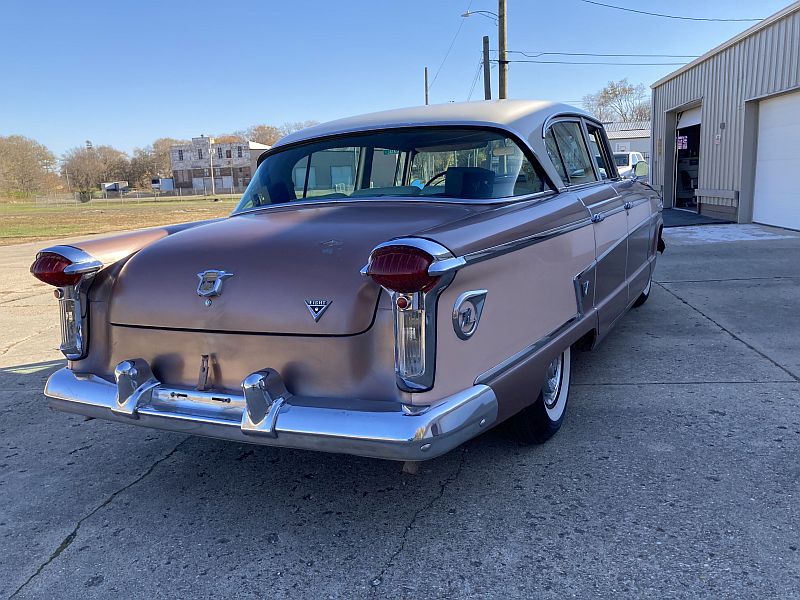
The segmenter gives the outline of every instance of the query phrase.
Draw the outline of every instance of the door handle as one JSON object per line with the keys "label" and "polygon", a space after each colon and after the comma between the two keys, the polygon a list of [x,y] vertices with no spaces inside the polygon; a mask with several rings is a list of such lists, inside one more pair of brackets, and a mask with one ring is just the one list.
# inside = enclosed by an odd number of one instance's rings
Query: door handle
{"label": "door handle", "polygon": [[625,210],[629,210],[633,207],[633,203],[631,202],[626,202],[624,205]]}
{"label": "door handle", "polygon": [[591,219],[592,223],[597,223],[602,222],[605,218],[606,217],[602,214],[600,213],[596,213],[592,215]]}

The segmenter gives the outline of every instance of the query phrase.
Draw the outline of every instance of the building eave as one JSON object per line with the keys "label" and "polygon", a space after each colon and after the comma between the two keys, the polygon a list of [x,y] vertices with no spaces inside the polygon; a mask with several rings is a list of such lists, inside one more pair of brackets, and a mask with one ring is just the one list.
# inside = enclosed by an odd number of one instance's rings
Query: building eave
{"label": "building eave", "polygon": [[766,18],[744,31],[676,70],[655,82],[650,87],[654,89],[681,75],[691,69],[758,32],[770,26],[776,22],[800,10],[800,0],[798,0],[771,16]]}

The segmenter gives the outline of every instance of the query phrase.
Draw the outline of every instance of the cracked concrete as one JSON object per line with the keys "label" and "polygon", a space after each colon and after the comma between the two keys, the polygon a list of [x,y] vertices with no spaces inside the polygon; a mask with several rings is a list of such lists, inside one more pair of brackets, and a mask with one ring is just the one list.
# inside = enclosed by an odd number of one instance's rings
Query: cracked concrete
{"label": "cracked concrete", "polygon": [[0,439],[0,598],[214,597],[431,598],[491,597],[784,598],[800,597],[800,520],[798,516],[800,429],[800,325],[796,289],[800,271],[800,235],[751,226],[744,241],[718,227],[708,233],[669,233],[650,302],[629,314],[596,352],[576,355],[567,421],[559,434],[542,447],[520,447],[494,430],[444,457],[422,464],[418,476],[403,475],[398,464],[360,458],[242,445],[137,428],[49,411],[41,393],[45,378],[59,363],[56,306],[47,288],[32,281],[26,270],[37,246],[0,247],[0,257],[8,268],[0,317]]}

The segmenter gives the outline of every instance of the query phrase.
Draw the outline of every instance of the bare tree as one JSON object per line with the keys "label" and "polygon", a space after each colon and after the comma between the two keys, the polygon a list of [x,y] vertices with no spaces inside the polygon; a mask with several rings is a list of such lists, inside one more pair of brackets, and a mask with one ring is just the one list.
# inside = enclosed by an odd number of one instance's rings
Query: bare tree
{"label": "bare tree", "polygon": [[249,140],[259,143],[268,145],[272,145],[283,136],[281,130],[274,126],[265,124],[261,124],[250,127],[244,132],[244,136]]}
{"label": "bare tree", "polygon": [[21,195],[28,196],[55,184],[55,157],[45,146],[31,139],[17,135],[4,137],[0,135],[0,192],[7,194]]}
{"label": "bare tree", "polygon": [[91,199],[92,192],[103,182],[125,180],[131,172],[131,166],[127,154],[110,146],[101,146],[93,147],[88,145],[84,147],[77,147],[67,151],[64,155],[62,161],[62,173],[68,175],[71,187],[79,192],[81,199],[85,201]]}
{"label": "bare tree", "polygon": [[602,121],[606,122],[613,121],[650,121],[650,105],[649,98],[644,84],[632,85],[626,78],[618,81],[611,81],[602,89],[596,93],[584,96],[583,103],[586,110]]}
{"label": "bare tree", "polygon": [[319,122],[315,120],[308,120],[304,121],[286,122],[279,127],[282,136],[319,124]]}
{"label": "bare tree", "polygon": [[318,121],[312,120],[288,122],[278,126],[263,124],[252,126],[243,132],[238,133],[249,140],[268,145],[273,145],[281,138],[298,130],[318,124]]}

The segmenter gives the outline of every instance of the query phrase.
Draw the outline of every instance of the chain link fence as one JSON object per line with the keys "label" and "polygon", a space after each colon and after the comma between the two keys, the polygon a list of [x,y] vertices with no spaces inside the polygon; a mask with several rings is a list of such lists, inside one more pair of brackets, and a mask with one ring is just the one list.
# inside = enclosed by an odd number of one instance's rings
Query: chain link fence
{"label": "chain link fence", "polygon": [[104,191],[94,191],[90,193],[57,191],[36,195],[33,199],[37,206],[63,205],[72,204],[128,203],[197,201],[205,198],[212,199],[226,199],[237,198],[243,192],[243,188],[235,187],[222,188],[217,187],[213,195],[210,190],[180,188],[168,191],[152,190]]}

